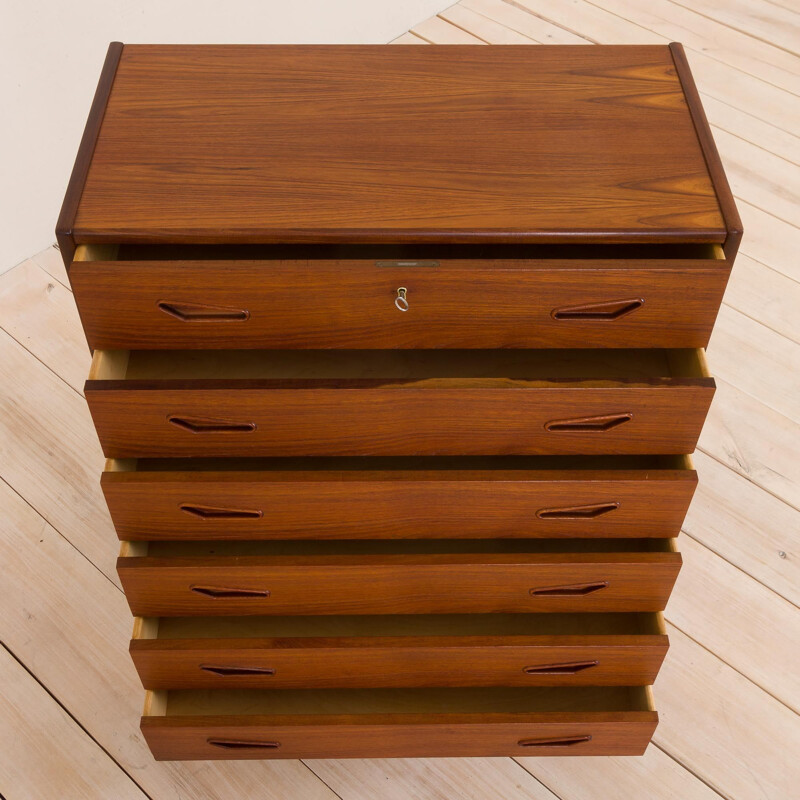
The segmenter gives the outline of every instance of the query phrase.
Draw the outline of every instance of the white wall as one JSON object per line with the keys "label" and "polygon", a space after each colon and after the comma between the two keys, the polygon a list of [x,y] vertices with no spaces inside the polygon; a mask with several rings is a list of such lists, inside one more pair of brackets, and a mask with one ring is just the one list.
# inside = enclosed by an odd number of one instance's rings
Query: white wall
{"label": "white wall", "polygon": [[83,0],[0,0],[0,167],[0,273],[54,242],[53,229],[108,44],[112,39],[130,43],[384,43],[451,4],[448,0]]}

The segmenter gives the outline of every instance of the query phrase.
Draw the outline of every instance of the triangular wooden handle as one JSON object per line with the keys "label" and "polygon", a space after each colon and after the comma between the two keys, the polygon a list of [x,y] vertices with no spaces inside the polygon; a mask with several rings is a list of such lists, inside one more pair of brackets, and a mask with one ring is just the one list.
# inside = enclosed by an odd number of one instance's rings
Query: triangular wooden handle
{"label": "triangular wooden handle", "polygon": [[641,308],[644,303],[644,299],[640,298],[617,300],[563,307],[555,309],[550,313],[555,320],[587,320],[612,321],[625,316]]}

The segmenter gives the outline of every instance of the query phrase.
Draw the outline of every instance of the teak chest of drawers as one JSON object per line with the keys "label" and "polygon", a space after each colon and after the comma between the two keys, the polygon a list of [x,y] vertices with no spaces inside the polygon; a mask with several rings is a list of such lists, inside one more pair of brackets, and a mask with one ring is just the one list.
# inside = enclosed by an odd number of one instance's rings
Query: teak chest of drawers
{"label": "teak chest of drawers", "polygon": [[668,645],[661,616],[681,564],[675,543],[697,480],[690,460],[715,389],[703,357],[741,236],[741,226],[681,46],[560,47],[110,46],[56,231],[93,358],[85,393],[108,464],[100,480],[122,547],[117,569],[136,620],[130,651],[147,693],[141,729],[158,759],[641,754],[658,723],[650,692]]}

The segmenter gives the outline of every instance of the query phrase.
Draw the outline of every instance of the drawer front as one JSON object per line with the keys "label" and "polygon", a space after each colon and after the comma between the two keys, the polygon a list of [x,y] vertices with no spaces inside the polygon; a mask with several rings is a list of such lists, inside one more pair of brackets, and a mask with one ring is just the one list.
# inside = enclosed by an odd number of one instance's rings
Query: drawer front
{"label": "drawer front", "polygon": [[499,555],[362,556],[318,558],[288,557],[237,557],[181,558],[123,557],[118,560],[118,571],[132,612],[138,616],[195,616],[285,614],[361,614],[663,611],[680,567],[680,555],[673,552],[652,553]]}
{"label": "drawer front", "polygon": [[[376,262],[319,261],[313,262],[74,262],[69,276],[90,346],[99,349],[282,348],[356,348],[637,347],[705,347],[724,292],[728,271],[725,262],[699,261],[671,269],[644,260],[621,265],[609,259],[589,269],[562,262],[542,263],[533,269],[480,267],[376,266]],[[402,299],[396,304],[399,289],[404,287],[407,311]]]}
{"label": "drawer front", "polygon": [[668,648],[666,635],[621,635],[617,636],[513,637],[391,637],[339,639],[281,640],[132,640],[131,655],[145,689],[227,689],[497,686],[638,686],[652,685]]}
{"label": "drawer front", "polygon": [[319,717],[310,715],[299,721],[286,717],[144,717],[140,728],[156,760],[256,759],[277,758],[348,758],[477,756],[642,755],[659,721],[655,711],[590,712],[531,713],[530,714],[392,715],[375,722],[356,716]]}
{"label": "drawer front", "polygon": [[712,379],[698,378],[609,387],[600,382],[566,382],[565,386],[510,381],[506,388],[448,388],[433,380],[404,384],[331,388],[277,388],[279,381],[215,381],[212,389],[197,381],[151,381],[89,380],[85,392],[105,456],[113,457],[369,455],[598,454],[683,454],[693,452],[715,388]]}
{"label": "drawer front", "polygon": [[611,471],[573,470],[544,475],[517,470],[388,472],[222,472],[104,472],[101,485],[118,535],[123,540],[193,539],[398,538],[650,537],[677,536],[696,485],[694,470],[664,470],[615,472]]}

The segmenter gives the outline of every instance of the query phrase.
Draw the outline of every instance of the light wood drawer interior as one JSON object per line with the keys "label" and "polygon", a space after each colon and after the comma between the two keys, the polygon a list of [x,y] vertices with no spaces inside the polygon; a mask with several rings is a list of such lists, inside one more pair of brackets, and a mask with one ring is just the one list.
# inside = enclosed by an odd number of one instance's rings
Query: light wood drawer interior
{"label": "light wood drawer interior", "polygon": [[529,269],[538,262],[563,259],[583,263],[601,260],[636,261],[725,261],[722,245],[711,243],[603,244],[424,244],[343,244],[188,245],[184,244],[79,244],[75,252],[73,262],[190,261],[222,261],[239,260],[264,262],[264,267],[277,262],[305,264],[309,262],[326,261],[365,263],[388,269],[404,267],[426,269],[449,265],[468,266],[501,266],[508,268],[516,264]]}
{"label": "light wood drawer interior", "polygon": [[530,689],[503,687],[492,687],[479,689],[407,689],[273,690],[173,690],[149,693],[146,699],[144,716],[182,716],[315,715],[425,714],[472,714],[511,713],[515,714],[568,711],[589,712],[654,711],[648,687],[551,687]]}
{"label": "light wood drawer interior", "polygon": [[255,350],[217,351],[95,351],[89,380],[283,380],[348,380],[447,381],[449,385],[479,386],[504,385],[506,381],[542,382],[559,381],[632,381],[662,378],[694,379],[710,377],[704,352],[700,350],[493,350],[471,351],[448,350],[390,351],[273,351]]}
{"label": "light wood drawer interior", "polygon": [[180,558],[216,559],[253,557],[258,558],[304,557],[312,560],[344,558],[365,555],[381,558],[445,555],[474,555],[479,562],[482,555],[510,555],[614,553],[677,554],[674,539],[599,539],[555,539],[435,540],[261,541],[225,541],[217,542],[187,541],[121,542],[120,558],[146,557],[159,559]]}
{"label": "light wood drawer interior", "polygon": [[178,472],[194,473],[199,480],[207,473],[240,473],[245,476],[263,473],[266,478],[278,475],[282,477],[296,476],[300,480],[329,477],[338,480],[357,479],[361,472],[390,479],[396,476],[411,477],[422,474],[447,479],[451,476],[459,480],[482,479],[506,480],[510,477],[524,477],[531,480],[549,480],[562,478],[568,473],[606,471],[611,477],[641,472],[643,477],[655,473],[677,472],[682,474],[695,471],[689,455],[588,456],[513,456],[413,457],[393,457],[221,458],[106,459],[104,473],[137,473],[141,475],[168,475]]}
{"label": "light wood drawer interior", "polygon": [[567,614],[465,614],[425,615],[269,617],[191,617],[135,618],[132,639],[136,641],[152,640],[213,639],[289,639],[326,637],[456,637],[629,636],[666,636],[662,613]]}

